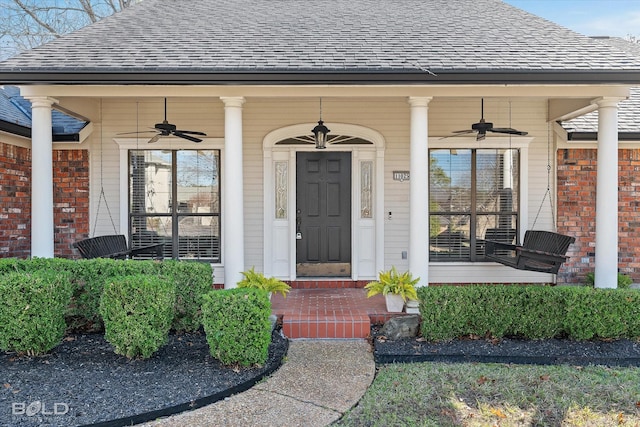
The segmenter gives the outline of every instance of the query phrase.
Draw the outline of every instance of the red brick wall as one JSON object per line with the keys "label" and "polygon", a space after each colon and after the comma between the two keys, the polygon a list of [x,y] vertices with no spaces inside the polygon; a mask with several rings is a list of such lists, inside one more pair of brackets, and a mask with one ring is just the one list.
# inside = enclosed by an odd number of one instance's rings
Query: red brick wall
{"label": "red brick wall", "polygon": [[[576,241],[568,253],[570,257],[561,269],[558,276],[558,283],[583,283],[586,274],[595,270],[595,209],[597,169],[596,165],[597,151],[593,149],[562,149],[557,152],[558,168],[558,231],[575,237]],[[619,192],[618,197],[619,217],[619,271],[630,276],[635,283],[640,282],[640,218],[637,213],[640,206],[640,149],[619,149]]]}
{"label": "red brick wall", "polygon": [[72,243],[89,235],[89,159],[87,150],[54,150],[53,157],[54,205],[54,236],[55,244],[54,249],[56,257],[72,258],[77,256],[72,247]]}
{"label": "red brick wall", "polygon": [[[0,143],[0,257],[9,257],[26,258],[30,256],[31,238],[31,149]],[[71,246],[73,242],[89,234],[89,161],[87,150],[53,150],[54,199],[54,221],[55,257],[75,257]]]}
{"label": "red brick wall", "polygon": [[0,143],[0,257],[9,257],[27,258],[30,254],[31,214],[30,194],[31,184],[30,180],[31,164],[31,150],[8,144]]}

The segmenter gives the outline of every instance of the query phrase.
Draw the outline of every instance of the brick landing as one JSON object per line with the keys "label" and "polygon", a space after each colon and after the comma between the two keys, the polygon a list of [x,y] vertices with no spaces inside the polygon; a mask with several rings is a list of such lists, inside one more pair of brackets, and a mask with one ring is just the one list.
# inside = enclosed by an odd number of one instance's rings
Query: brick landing
{"label": "brick landing", "polygon": [[284,334],[289,338],[364,338],[369,335],[371,323],[382,323],[390,318],[400,314],[387,312],[384,298],[381,294],[370,298],[366,298],[367,291],[361,288],[346,288],[336,289],[316,288],[314,289],[292,289],[286,298],[279,294],[274,294],[271,299],[273,312],[282,320]]}

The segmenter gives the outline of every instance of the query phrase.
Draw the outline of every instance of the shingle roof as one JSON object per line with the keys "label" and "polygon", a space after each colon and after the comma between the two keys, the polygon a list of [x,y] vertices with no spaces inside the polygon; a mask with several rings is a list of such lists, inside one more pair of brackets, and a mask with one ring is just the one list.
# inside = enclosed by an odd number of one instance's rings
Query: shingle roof
{"label": "shingle roof", "polygon": [[[18,88],[13,86],[0,86],[0,130],[22,136],[31,137],[31,131],[32,121],[31,114],[31,103],[27,100],[20,96]],[[52,110],[52,131],[53,139],[57,141],[66,141],[77,140],[78,134],[88,123],[58,111]]]}
{"label": "shingle roof", "polygon": [[75,73],[77,80],[86,79],[86,73],[115,73],[130,74],[212,73],[243,74],[294,73],[347,74],[351,73],[416,74],[424,81],[428,70],[442,78],[431,76],[433,81],[442,81],[445,75],[486,75],[520,74],[525,79],[533,73],[607,73],[627,74],[632,70],[640,71],[640,60],[623,51],[609,48],[598,42],[497,0],[152,0],[144,1],[102,21],[0,63],[0,80],[18,73]]}
{"label": "shingle roof", "polygon": [[[631,139],[637,138],[640,133],[640,86],[631,88],[629,98],[618,103],[618,129],[620,134],[632,134]],[[598,132],[598,110],[595,111],[565,122],[561,125],[571,134],[578,133],[586,134],[590,133],[593,134]],[[617,37],[594,37],[593,39],[599,43],[610,48],[625,51],[634,56],[640,59],[640,43],[636,43]],[[593,139],[596,135],[582,135],[581,138],[589,139]]]}

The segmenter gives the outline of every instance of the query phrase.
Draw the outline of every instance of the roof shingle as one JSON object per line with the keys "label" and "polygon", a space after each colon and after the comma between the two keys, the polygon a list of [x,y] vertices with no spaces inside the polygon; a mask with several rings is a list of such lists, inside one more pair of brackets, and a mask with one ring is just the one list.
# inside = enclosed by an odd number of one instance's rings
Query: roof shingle
{"label": "roof shingle", "polygon": [[640,69],[640,59],[620,49],[611,49],[594,40],[497,0],[233,0],[145,0],[140,3],[106,19],[0,63],[0,75],[11,72],[166,73],[178,72],[193,73],[423,73],[426,69],[436,74],[454,72],[468,73],[585,72],[603,71],[624,72]]}

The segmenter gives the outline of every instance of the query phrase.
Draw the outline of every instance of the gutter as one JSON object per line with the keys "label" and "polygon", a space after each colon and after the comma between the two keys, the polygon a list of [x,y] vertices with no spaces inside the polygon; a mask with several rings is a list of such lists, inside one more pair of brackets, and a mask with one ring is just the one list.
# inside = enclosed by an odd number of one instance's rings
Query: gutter
{"label": "gutter", "polygon": [[[32,135],[32,131],[31,128],[19,125],[9,122],[0,119],[0,130],[10,134],[31,139]],[[52,134],[52,142],[80,142],[80,133],[73,133],[71,134]]]}
{"label": "gutter", "polygon": [[[598,141],[598,132],[567,132],[567,141]],[[640,132],[620,132],[618,135],[618,141],[640,141]]]}
{"label": "gutter", "polygon": [[328,71],[324,72],[310,71],[293,72],[281,71],[272,72],[240,71],[213,72],[209,71],[128,71],[124,70],[110,71],[94,71],[20,70],[0,71],[0,84],[24,85],[33,84],[59,84],[82,85],[88,84],[151,85],[175,84],[182,85],[298,85],[321,84],[346,85],[357,84],[414,84],[418,85],[441,84],[608,84],[619,84],[640,85],[640,70],[570,71],[513,71],[460,71],[434,70],[433,73],[411,71],[401,72],[350,71]]}

